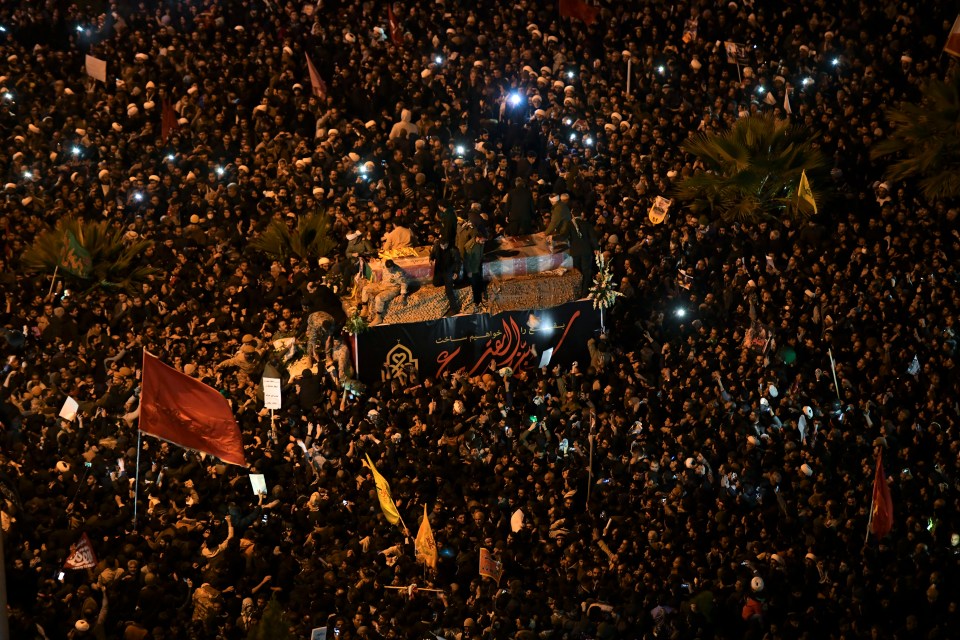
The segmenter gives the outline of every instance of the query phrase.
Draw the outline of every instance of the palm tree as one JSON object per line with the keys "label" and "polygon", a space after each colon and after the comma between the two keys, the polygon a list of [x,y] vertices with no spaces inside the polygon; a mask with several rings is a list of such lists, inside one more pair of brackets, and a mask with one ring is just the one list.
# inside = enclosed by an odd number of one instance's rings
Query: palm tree
{"label": "palm tree", "polygon": [[[732,127],[723,132],[696,134],[683,143],[683,149],[698,158],[704,169],[685,179],[678,186],[674,194],[695,213],[726,222],[756,222],[764,220],[787,218],[800,221],[815,213],[814,205],[799,196],[798,189],[802,174],[806,172],[811,183],[817,172],[825,166],[825,158],[815,143],[819,133],[805,127],[778,120],[770,115],[757,115],[739,119]],[[815,203],[822,204],[824,192],[811,188]]]}
{"label": "palm tree", "polygon": [[328,215],[324,211],[301,216],[293,230],[288,229],[286,223],[281,220],[273,220],[261,234],[250,242],[250,246],[274,258],[284,259],[292,255],[302,259],[315,259],[326,256],[336,245],[330,235],[330,223]]}
{"label": "palm tree", "polygon": [[884,111],[893,131],[888,137],[877,142],[871,151],[872,159],[888,158],[893,162],[886,167],[885,177],[891,181],[917,179],[924,195],[932,201],[960,197],[960,71],[955,71],[946,80],[932,79],[925,84],[919,103],[903,102]]}
{"label": "palm tree", "polygon": [[[61,218],[54,227],[49,227],[38,234],[31,245],[23,254],[20,261],[22,268],[28,273],[56,273],[81,291],[97,286],[132,288],[158,273],[156,269],[142,263],[144,253],[154,242],[137,237],[128,237],[126,229],[112,227],[108,221],[81,221],[71,218]],[[82,253],[84,262],[71,269],[66,257],[71,253]]]}

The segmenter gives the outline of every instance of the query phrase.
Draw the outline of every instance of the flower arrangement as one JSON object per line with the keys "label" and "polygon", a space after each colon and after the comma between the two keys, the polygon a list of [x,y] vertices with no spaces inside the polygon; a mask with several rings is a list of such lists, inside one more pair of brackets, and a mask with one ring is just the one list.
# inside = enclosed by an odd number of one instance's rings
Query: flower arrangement
{"label": "flower arrangement", "polygon": [[356,310],[351,317],[345,322],[344,329],[349,335],[355,335],[367,331],[369,328],[369,322]]}
{"label": "flower arrangement", "polygon": [[595,259],[597,270],[593,285],[589,291],[588,298],[592,300],[594,309],[598,308],[602,310],[611,308],[615,302],[617,297],[623,296],[623,293],[616,290],[616,286],[613,280],[613,275],[609,264],[601,252],[597,252]]}

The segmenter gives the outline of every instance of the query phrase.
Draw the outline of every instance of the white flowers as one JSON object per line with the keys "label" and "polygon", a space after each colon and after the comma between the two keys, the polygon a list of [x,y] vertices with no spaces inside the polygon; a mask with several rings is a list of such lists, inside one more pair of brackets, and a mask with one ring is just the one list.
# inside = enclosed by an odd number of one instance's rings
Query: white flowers
{"label": "white flowers", "polygon": [[616,286],[614,282],[609,263],[607,262],[602,253],[598,252],[595,257],[595,262],[597,266],[597,272],[594,278],[594,283],[589,291],[588,298],[592,300],[594,309],[608,309],[614,305],[617,297],[623,296],[623,293],[616,290]]}

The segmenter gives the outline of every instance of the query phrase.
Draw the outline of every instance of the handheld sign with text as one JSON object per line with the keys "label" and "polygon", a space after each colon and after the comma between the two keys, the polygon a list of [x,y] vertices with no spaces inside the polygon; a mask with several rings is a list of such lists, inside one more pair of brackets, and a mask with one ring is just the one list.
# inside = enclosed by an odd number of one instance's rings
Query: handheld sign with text
{"label": "handheld sign with text", "polygon": [[272,378],[264,377],[262,381],[264,396],[264,405],[267,409],[276,410],[281,409],[281,380],[278,378]]}

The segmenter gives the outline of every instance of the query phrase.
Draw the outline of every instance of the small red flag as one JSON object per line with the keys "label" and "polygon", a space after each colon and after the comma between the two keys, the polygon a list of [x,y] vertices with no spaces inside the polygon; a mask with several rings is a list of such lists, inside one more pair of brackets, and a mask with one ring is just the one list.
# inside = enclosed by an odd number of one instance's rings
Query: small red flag
{"label": "small red flag", "polygon": [[173,131],[179,130],[177,114],[168,100],[164,100],[162,105],[161,120],[161,138],[163,143],[166,143],[168,138]]}
{"label": "small red flag", "polygon": [[879,538],[888,534],[893,527],[893,508],[891,494],[885,478],[880,454],[878,454],[872,498],[872,508],[870,522],[871,531]]}
{"label": "small red flag", "polygon": [[952,56],[960,57],[960,16],[959,14],[954,23],[948,36],[947,42],[943,51]]}
{"label": "small red flag", "polygon": [[92,547],[92,544],[87,534],[83,533],[78,543],[72,546],[68,557],[64,565],[64,569],[69,570],[95,568],[98,562]]}
{"label": "small red flag", "polygon": [[308,54],[305,54],[308,71],[313,93],[318,99],[325,99],[327,92],[327,88],[325,83],[318,72]]}
{"label": "small red flag", "polygon": [[593,6],[588,4],[583,0],[559,0],[559,10],[561,17],[574,19],[578,19],[588,25],[591,25],[597,21],[599,11],[599,7]]}
{"label": "small red flag", "polygon": [[240,432],[227,400],[214,389],[168,366],[144,350],[139,427],[141,432],[166,440],[185,448],[199,451],[215,456],[228,463],[246,466]]}
{"label": "small red flag", "polygon": [[393,2],[388,2],[388,20],[391,42],[398,47],[401,43],[401,38],[400,29],[393,10]]}

